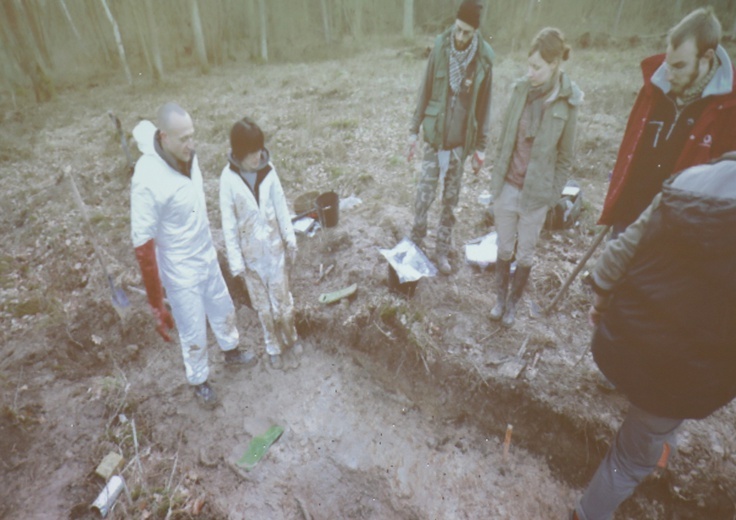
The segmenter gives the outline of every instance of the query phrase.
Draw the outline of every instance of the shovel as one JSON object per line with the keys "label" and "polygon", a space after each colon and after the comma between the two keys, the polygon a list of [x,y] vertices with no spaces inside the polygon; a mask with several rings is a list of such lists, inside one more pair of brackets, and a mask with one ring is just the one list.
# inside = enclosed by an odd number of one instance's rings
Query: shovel
{"label": "shovel", "polygon": [[565,293],[575,278],[580,272],[602,241],[609,230],[611,226],[609,225],[601,229],[591,245],[574,269],[567,278],[551,302],[543,311],[544,315],[549,315],[554,308]]}
{"label": "shovel", "polygon": [[71,167],[67,166],[64,170],[68,177],[70,182],[75,200],[83,217],[89,236],[92,242],[96,257],[107,279],[111,295],[111,301],[114,308],[122,320],[124,319],[127,309],[130,305],[128,298],[122,288],[115,286],[112,276],[109,273],[101,255],[95,234],[90,222],[85,205],[78,190],[71,171]]}
{"label": "shovel", "polygon": [[129,148],[126,137],[119,119],[112,111],[108,111],[108,115],[113,123],[116,129],[117,134],[121,142],[121,146],[125,155],[127,164],[128,172],[131,177],[134,171],[134,164]]}

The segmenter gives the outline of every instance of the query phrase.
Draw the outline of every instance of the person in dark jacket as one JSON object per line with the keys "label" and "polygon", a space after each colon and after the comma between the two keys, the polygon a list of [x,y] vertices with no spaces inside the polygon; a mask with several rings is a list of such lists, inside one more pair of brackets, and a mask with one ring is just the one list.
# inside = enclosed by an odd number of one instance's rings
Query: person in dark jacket
{"label": "person in dark jacket", "polygon": [[720,45],[721,25],[711,8],[699,8],[689,14],[669,31],[666,53],[652,56],[642,61],[641,66],[644,82],[630,114],[614,168],[599,223],[613,226],[614,236],[632,223],[651,202],[669,176],[688,167],[706,163],[736,148],[736,83],[734,79],[736,71],[725,49]]}
{"label": "person in dark jacket", "polygon": [[666,443],[672,445],[671,438],[684,419],[703,419],[736,397],[736,152],[731,152],[715,162],[688,168],[664,183],[662,191],[636,221],[606,247],[592,274],[595,299],[590,311],[591,322],[597,326],[592,341],[594,359],[602,372],[630,400],[630,408],[608,452],[578,504],[574,515],[580,520],[609,520],[620,503],[630,496],[640,481],[654,470]]}
{"label": "person in dark jacket", "polygon": [[420,247],[426,235],[428,211],[436,196],[437,186],[441,183],[442,207],[436,242],[436,260],[439,271],[446,275],[452,273],[448,255],[452,241],[452,232],[455,222],[454,209],[459,201],[465,160],[470,154],[474,173],[478,173],[483,165],[490,132],[490,113],[493,51],[478,30],[481,19],[482,4],[477,0],[464,0],[459,7],[454,25],[436,38],[434,47],[430,55],[411,124],[407,158],[412,161],[418,146],[418,135],[421,127],[424,135],[423,168],[417,187],[411,240]]}

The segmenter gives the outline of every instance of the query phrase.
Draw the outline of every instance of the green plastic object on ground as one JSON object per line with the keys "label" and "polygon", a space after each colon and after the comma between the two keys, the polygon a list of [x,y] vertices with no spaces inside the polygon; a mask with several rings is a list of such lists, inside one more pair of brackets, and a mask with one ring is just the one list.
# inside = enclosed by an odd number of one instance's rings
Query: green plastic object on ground
{"label": "green plastic object on ground", "polygon": [[283,427],[277,425],[273,425],[262,435],[253,438],[250,443],[245,453],[236,463],[236,465],[248,471],[252,470],[255,466],[263,457],[274,442],[277,441],[284,431]]}
{"label": "green plastic object on ground", "polygon": [[357,284],[353,284],[345,288],[332,292],[328,293],[324,293],[319,296],[319,302],[323,304],[328,304],[336,302],[346,297],[352,296],[356,292],[357,288]]}

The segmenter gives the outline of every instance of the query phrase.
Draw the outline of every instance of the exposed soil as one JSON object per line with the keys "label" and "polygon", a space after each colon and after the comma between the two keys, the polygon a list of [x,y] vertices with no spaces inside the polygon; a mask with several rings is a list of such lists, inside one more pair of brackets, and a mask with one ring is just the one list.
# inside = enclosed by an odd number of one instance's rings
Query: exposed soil
{"label": "exposed soil", "polygon": [[[0,264],[0,517],[9,519],[94,518],[88,508],[104,484],[93,470],[111,450],[125,457],[122,473],[131,494],[121,496],[107,518],[308,519],[356,518],[387,519],[563,519],[603,455],[627,405],[622,395],[604,392],[588,351],[587,290],[577,280],[549,318],[539,315],[591,243],[607,179],[640,78],[636,63],[653,49],[580,50],[567,68],[587,94],[579,125],[575,176],[587,200],[580,221],[572,230],[544,232],[518,323],[508,331],[489,321],[493,274],[464,264],[463,244],[492,230],[477,195],[489,189],[494,147],[489,148],[489,164],[476,178],[468,170],[459,207],[453,275],[421,280],[413,299],[388,292],[386,263],[377,248],[393,247],[410,230],[414,182],[420,165],[408,165],[402,155],[410,115],[424,63],[413,50],[382,49],[338,61],[267,66],[233,63],[203,76],[174,72],[158,87],[141,77],[135,87],[86,85],[60,93],[58,100],[39,106],[1,106],[0,163],[4,188]],[[211,380],[222,402],[214,411],[200,408],[186,383],[178,345],[162,343],[152,325],[129,238],[129,175],[108,111],[116,112],[128,134],[138,120],[153,118],[157,105],[176,99],[193,114],[215,242],[221,247],[217,192],[231,123],[247,113],[264,128],[275,165],[290,200],[311,189],[358,196],[363,203],[340,214],[338,226],[299,240],[299,265],[292,284],[305,351],[298,368],[275,372],[265,361],[246,371],[227,369],[213,339],[210,350]],[[730,519],[736,517],[736,414],[732,404],[706,420],[684,424],[677,453],[664,476],[647,482],[618,512],[616,519]],[[130,298],[132,306],[122,322],[110,303],[110,291],[63,172],[68,165],[82,193],[108,270]],[[494,122],[501,117],[511,79],[524,72],[525,55],[501,53],[494,70]],[[234,465],[252,439],[276,423],[286,431],[251,472]],[[245,306],[239,306],[238,323],[244,345],[264,355],[257,316]],[[328,307],[318,302],[319,294],[358,283],[356,296]],[[516,378],[507,374],[522,345],[525,368]],[[503,453],[507,426],[514,427],[509,450]]]}

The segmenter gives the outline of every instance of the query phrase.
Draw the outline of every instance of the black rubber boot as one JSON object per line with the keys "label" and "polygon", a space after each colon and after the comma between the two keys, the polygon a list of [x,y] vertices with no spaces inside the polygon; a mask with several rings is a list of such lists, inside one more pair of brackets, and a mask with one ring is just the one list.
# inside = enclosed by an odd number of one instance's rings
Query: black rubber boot
{"label": "black rubber boot", "polygon": [[490,319],[496,321],[501,320],[504,314],[508,289],[510,274],[510,260],[506,261],[498,259],[496,265],[496,276],[495,280],[496,284],[496,302],[490,313]]}
{"label": "black rubber boot", "polygon": [[505,312],[503,316],[502,323],[505,327],[510,327],[514,324],[515,318],[516,306],[521,297],[528,280],[531,266],[519,266],[517,265],[511,285],[511,289]]}

